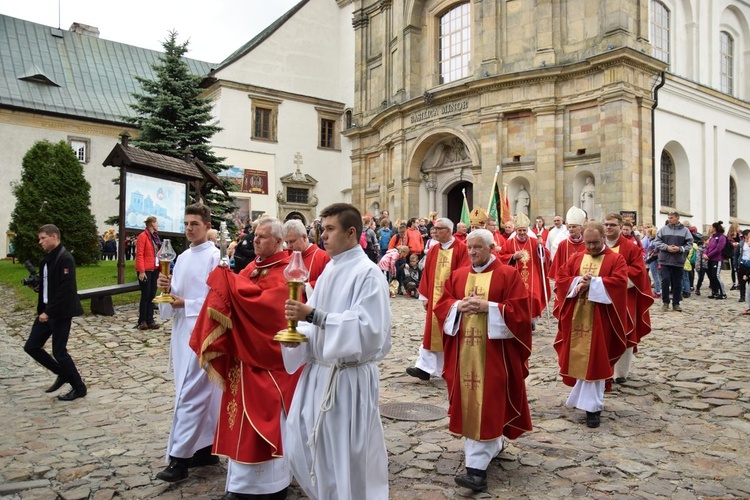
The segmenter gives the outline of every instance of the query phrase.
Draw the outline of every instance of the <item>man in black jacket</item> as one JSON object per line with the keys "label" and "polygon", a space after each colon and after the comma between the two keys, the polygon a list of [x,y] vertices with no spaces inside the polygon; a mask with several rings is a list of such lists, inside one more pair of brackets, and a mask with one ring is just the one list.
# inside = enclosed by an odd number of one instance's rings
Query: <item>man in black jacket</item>
{"label": "man in black jacket", "polygon": [[[37,291],[39,295],[37,310],[38,316],[35,320],[24,349],[34,360],[58,376],[56,380],[45,392],[50,393],[56,391],[67,382],[72,386],[72,390],[66,394],[57,396],[60,401],[71,401],[87,394],[87,389],[66,347],[72,322],[72,317],[82,315],[83,311],[77,292],[75,262],[72,256],[60,243],[60,230],[54,225],[48,224],[41,227],[38,232],[39,244],[47,254],[40,263],[41,273],[41,282]],[[43,348],[50,335],[52,339],[52,357]]]}

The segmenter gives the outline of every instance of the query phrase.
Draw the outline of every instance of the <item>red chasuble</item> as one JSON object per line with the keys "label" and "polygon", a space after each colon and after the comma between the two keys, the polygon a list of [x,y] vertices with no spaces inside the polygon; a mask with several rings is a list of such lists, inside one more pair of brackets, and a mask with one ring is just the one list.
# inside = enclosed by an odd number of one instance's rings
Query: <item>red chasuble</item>
{"label": "red chasuble", "polygon": [[[542,278],[542,261],[539,255],[539,250],[538,240],[530,237],[524,242],[520,242],[518,237],[510,238],[503,246],[499,258],[503,263],[510,264],[512,256],[518,251],[524,252],[524,257],[513,264],[519,272],[525,286],[529,293],[529,302],[532,318],[540,317],[550,296],[549,280]],[[546,278],[549,269],[544,268]]]}
{"label": "red chasuble", "polygon": [[502,245],[505,243],[506,239],[502,236],[500,230],[496,230],[492,232],[495,245],[494,251],[499,254],[502,248]]}
{"label": "red chasuble", "polygon": [[444,250],[440,244],[435,245],[428,251],[422,276],[419,287],[419,293],[428,299],[422,347],[428,351],[443,352],[442,335],[442,330],[433,310],[434,306],[442,295],[444,283],[455,269],[469,265],[469,259],[466,245],[455,239],[449,248]]}
{"label": "red chasuble", "polygon": [[[622,256],[606,248],[596,257],[584,252],[576,255],[560,268],[557,281],[557,300],[561,305],[559,325],[554,346],[558,354],[558,362],[564,383],[569,386],[575,385],[576,379],[590,381],[605,380],[613,376],[613,367],[626,348],[627,310],[626,306],[627,284],[627,264]],[[601,279],[613,304],[601,304],[588,301],[588,290],[576,297],[566,298],[572,283],[576,277],[583,275],[588,272]]]}
{"label": "red chasuble", "polygon": [[311,244],[302,254],[303,261],[309,272],[308,282],[313,289],[318,278],[323,271],[327,263],[331,260],[330,257],[325,250],[323,250],[316,245]]}
{"label": "red chasuble", "polygon": [[[559,245],[549,270],[549,279],[557,280],[557,275],[560,268],[574,256],[585,251],[585,245],[582,237],[578,242],[573,241],[570,236]],[[552,312],[554,317],[559,320],[560,301],[555,300]],[[557,285],[554,286],[557,290]]]}
{"label": "red chasuble", "polygon": [[548,238],[549,230],[546,228],[544,228],[540,231],[536,226],[530,229],[537,237],[540,237],[540,232],[541,234],[542,241],[544,246],[546,246],[547,238]]}
{"label": "red chasuble", "polygon": [[650,284],[641,249],[630,239],[620,234],[617,245],[611,249],[624,257],[628,266],[628,277],[633,286],[628,288],[627,298],[628,322],[627,338],[629,347],[635,347],[651,330],[649,309],[654,302]]}
{"label": "red chasuble", "polygon": [[191,337],[190,346],[199,356],[201,365],[209,374],[210,379],[222,387],[223,392],[213,452],[243,463],[261,463],[283,455],[280,422],[281,409],[288,411],[299,374],[290,375],[286,373],[279,343],[271,339],[277,332],[287,326],[283,306],[289,294],[283,272],[289,261],[287,252],[279,252],[261,262],[253,261],[237,276],[225,267],[217,267],[208,277],[209,291]]}
{"label": "red chasuble", "polygon": [[472,293],[497,303],[504,321],[514,337],[509,339],[489,339],[487,335],[487,314],[461,315],[459,332],[454,336],[444,335],[444,377],[447,383],[449,402],[450,431],[475,440],[489,440],[503,436],[513,439],[532,429],[524,379],[528,374],[527,362],[532,348],[531,319],[528,308],[528,294],[519,274],[515,269],[495,260],[481,273],[475,273],[470,265],[453,271],[444,286],[444,294],[434,309],[442,328],[453,304]]}

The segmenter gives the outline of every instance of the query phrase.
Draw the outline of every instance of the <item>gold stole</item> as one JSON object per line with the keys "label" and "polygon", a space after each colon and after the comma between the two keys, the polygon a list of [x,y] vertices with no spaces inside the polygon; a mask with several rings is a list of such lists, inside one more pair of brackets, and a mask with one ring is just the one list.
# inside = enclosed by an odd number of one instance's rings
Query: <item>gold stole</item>
{"label": "gold stole", "polygon": [[[463,428],[462,434],[466,437],[476,440],[480,439],[482,409],[486,363],[487,323],[488,317],[487,312],[470,315],[462,315],[462,327],[459,333],[460,356],[459,361],[459,382],[461,386],[461,405]],[[464,296],[474,295],[487,300],[493,272],[484,273],[472,273],[468,275],[464,292]]]}
{"label": "gold stole", "polygon": [[[567,376],[585,381],[589,365],[595,304],[588,300],[589,289],[585,291],[579,295],[573,313],[573,318],[571,328],[570,351]],[[579,270],[580,276],[589,273],[597,277],[604,259],[604,252],[594,257],[587,253],[583,257]]]}
{"label": "gold stole", "polygon": [[[443,294],[443,287],[451,272],[451,267],[453,248],[445,249],[440,248],[438,253],[434,276],[434,283],[432,301],[433,308]],[[431,314],[431,321],[432,325],[430,339],[430,351],[439,352],[443,352],[442,336],[442,332],[436,316],[433,311]]]}

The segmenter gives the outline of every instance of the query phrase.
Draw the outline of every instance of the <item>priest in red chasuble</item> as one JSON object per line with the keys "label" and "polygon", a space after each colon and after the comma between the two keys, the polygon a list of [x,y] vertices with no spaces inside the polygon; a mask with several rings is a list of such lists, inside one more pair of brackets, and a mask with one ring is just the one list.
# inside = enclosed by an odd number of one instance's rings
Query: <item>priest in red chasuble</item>
{"label": "priest in red chasuble", "polygon": [[256,228],[254,242],[256,259],[236,275],[223,266],[210,273],[207,283],[210,289],[192,336],[190,344],[210,378],[221,386],[223,391],[213,453],[228,457],[227,492],[241,498],[241,495],[283,495],[291,480],[290,468],[282,447],[282,429],[299,374],[288,375],[284,367],[280,344],[271,339],[279,331],[287,327],[283,306],[289,294],[283,272],[290,259],[289,254],[282,249],[282,223],[276,218],[261,218]]}
{"label": "priest in red chasuble", "polygon": [[617,383],[622,383],[626,381],[629,373],[634,352],[637,352],[637,346],[641,339],[651,331],[649,309],[654,301],[641,249],[631,240],[621,233],[621,228],[623,224],[622,215],[615,213],[609,213],[605,219],[605,242],[610,249],[624,257],[628,266],[628,279],[627,302],[628,319],[627,328],[627,349],[620,358],[614,368],[614,378]]}
{"label": "priest in red chasuble", "polygon": [[285,222],[283,228],[283,236],[288,252],[300,251],[305,265],[309,272],[309,276],[306,285],[306,296],[310,296],[318,278],[323,271],[326,265],[331,259],[327,252],[316,245],[311,244],[308,238],[307,232],[301,221],[292,219]]}
{"label": "priest in red chasuble", "polygon": [[[558,270],[576,254],[585,252],[585,247],[583,239],[583,227],[586,222],[586,216],[585,212],[577,207],[573,206],[568,211],[566,215],[567,231],[559,233],[556,240],[552,245],[553,250],[549,253],[553,256],[549,272],[549,279],[555,281],[557,277]],[[559,319],[559,311],[560,303],[556,300],[553,307],[553,315]],[[556,282],[553,288],[553,294],[556,288]]]}
{"label": "priest in red chasuble", "polygon": [[563,382],[573,388],[565,404],[586,411],[586,423],[590,428],[599,427],[606,380],[612,378],[614,365],[626,349],[627,317],[627,264],[623,256],[610,250],[604,243],[604,228],[601,223],[593,222],[587,225],[583,234],[587,252],[575,255],[559,269],[557,284],[557,300],[561,305],[558,332],[554,342]]}
{"label": "priest in red chasuble", "polygon": [[515,235],[507,240],[503,245],[499,258],[504,263],[515,267],[519,272],[525,287],[529,293],[529,301],[532,319],[540,317],[550,296],[550,290],[547,278],[549,263],[546,258],[546,252],[541,239],[529,237],[528,231],[529,219],[524,213],[515,216]]}
{"label": "priest in red chasuble", "polygon": [[487,491],[487,469],[492,458],[503,450],[503,436],[513,440],[532,428],[524,380],[528,374],[527,363],[532,348],[531,321],[527,290],[517,270],[500,262],[493,252],[494,241],[491,233],[483,228],[470,233],[466,241],[471,265],[454,270],[444,285],[444,293],[435,308],[436,317],[443,330],[445,361],[444,372],[449,398],[449,430],[465,437],[466,474],[454,477],[457,484],[475,491]]}
{"label": "priest in red chasuble", "polygon": [[429,380],[431,376],[442,377],[443,367],[443,353],[442,330],[434,313],[434,306],[442,295],[444,283],[455,270],[469,265],[469,259],[465,244],[453,237],[453,222],[447,218],[440,218],[435,221],[433,228],[436,232],[437,244],[428,251],[422,276],[419,287],[419,297],[426,311],[426,315],[423,339],[415,366],[407,368],[406,372],[411,376],[423,380]]}

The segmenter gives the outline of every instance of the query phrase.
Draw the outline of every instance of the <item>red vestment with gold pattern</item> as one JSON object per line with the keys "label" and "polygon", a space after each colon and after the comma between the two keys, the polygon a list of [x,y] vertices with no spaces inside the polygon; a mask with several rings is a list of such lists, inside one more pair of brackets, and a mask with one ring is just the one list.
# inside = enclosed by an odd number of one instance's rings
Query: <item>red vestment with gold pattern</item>
{"label": "red vestment with gold pattern", "polygon": [[527,362],[532,348],[531,321],[528,308],[528,293],[517,271],[496,259],[481,273],[476,273],[470,265],[453,271],[444,286],[444,292],[434,311],[442,328],[453,304],[472,293],[498,304],[499,312],[514,338],[489,340],[487,332],[487,313],[461,315],[458,333],[454,336],[444,335],[444,374],[449,396],[449,430],[474,440],[489,440],[504,436],[513,440],[532,429],[525,384],[528,373]]}
{"label": "red vestment with gold pattern", "polygon": [[[529,237],[523,243],[515,237],[510,239],[503,245],[499,259],[504,263],[514,266],[519,272],[525,286],[529,293],[529,304],[532,318],[540,317],[550,296],[549,282],[546,278],[549,264],[546,258],[544,264],[539,253],[540,249],[546,253],[543,246],[539,245],[539,240]],[[512,258],[515,253],[520,251],[524,253],[524,257],[512,263]],[[542,273],[543,264],[545,266],[544,279]]]}
{"label": "red vestment with gold pattern", "polygon": [[[613,376],[613,366],[626,349],[627,309],[627,265],[624,257],[606,248],[598,256],[592,256],[587,253],[581,253],[574,256],[559,269],[556,291],[556,301],[561,304],[558,332],[553,344],[558,354],[558,362],[563,381],[567,386],[574,386],[577,379],[588,381],[605,380]],[[590,273],[601,279],[612,304],[605,304],[588,301],[589,289],[572,298],[566,297],[575,278]]]}
{"label": "red vestment with gold pattern", "polygon": [[280,423],[281,410],[288,412],[300,371],[290,376],[285,370],[279,342],[273,340],[274,334],[287,327],[283,306],[289,295],[283,272],[290,259],[288,252],[279,252],[260,262],[256,259],[237,275],[225,267],[218,267],[209,276],[207,282],[210,288],[192,335],[190,345],[199,357],[201,366],[208,372],[209,378],[221,386],[223,390],[218,423],[214,440],[213,453],[245,464],[256,464],[283,456]]}

